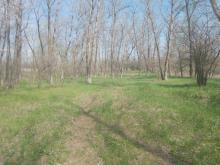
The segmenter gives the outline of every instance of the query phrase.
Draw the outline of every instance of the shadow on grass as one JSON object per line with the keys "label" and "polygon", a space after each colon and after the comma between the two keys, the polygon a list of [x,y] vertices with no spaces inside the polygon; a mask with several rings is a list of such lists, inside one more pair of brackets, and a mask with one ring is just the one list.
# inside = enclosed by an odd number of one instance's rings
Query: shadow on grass
{"label": "shadow on grass", "polygon": [[74,105],[75,107],[79,109],[82,114],[90,118],[98,124],[102,125],[103,126],[109,130],[111,132],[118,135],[125,140],[136,147],[152,154],[171,164],[175,164],[180,163],[184,165],[191,165],[192,163],[188,161],[175,158],[172,154],[166,152],[159,148],[149,144],[147,144],[143,142],[129,136],[124,132],[122,128],[121,128],[117,125],[112,125],[107,123],[96,116],[85,110],[81,107],[75,104]]}
{"label": "shadow on grass", "polygon": [[109,80],[102,82],[96,81],[89,85],[92,86],[102,88],[117,87],[139,87],[149,85],[149,81],[148,83],[147,80],[143,79],[142,81],[142,79],[136,80],[134,82],[134,79],[130,80],[129,79],[125,80],[121,79],[123,80]]}
{"label": "shadow on grass", "polygon": [[219,106],[220,108],[220,93],[216,94],[210,97],[208,103],[209,106],[212,107],[212,112],[218,115],[220,115]]}
{"label": "shadow on grass", "polygon": [[217,90],[215,89],[220,89],[220,85],[218,82],[217,84],[215,80],[210,80],[207,85],[208,86],[204,86],[200,87],[195,83],[191,83],[179,84],[158,84],[158,86],[168,88],[173,88],[177,89],[177,88],[181,89],[182,87],[182,89],[191,88],[207,88]]}
{"label": "shadow on grass", "polygon": [[197,85],[193,83],[191,84],[159,84],[160,87],[171,88],[188,88],[197,87]]}

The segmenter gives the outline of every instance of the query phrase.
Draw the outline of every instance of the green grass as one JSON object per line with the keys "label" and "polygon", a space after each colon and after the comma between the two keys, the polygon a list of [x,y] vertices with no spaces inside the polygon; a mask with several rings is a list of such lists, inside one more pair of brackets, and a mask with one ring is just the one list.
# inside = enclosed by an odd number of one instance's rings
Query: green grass
{"label": "green grass", "polygon": [[[147,164],[159,164],[166,161],[176,164],[207,164],[212,165],[220,163],[220,79],[213,79],[209,81],[208,86],[200,88],[195,85],[194,80],[186,78],[182,79],[178,78],[173,78],[167,81],[160,81],[153,77],[131,75],[123,78],[107,79],[99,77],[94,79],[94,83],[88,86],[83,80],[71,81],[66,81],[63,85],[51,87],[44,83],[40,89],[24,82],[18,87],[12,90],[0,90],[0,163],[9,164],[27,165],[32,164],[45,164],[41,162],[46,159],[46,164],[56,164],[64,162],[68,157],[69,151],[65,148],[65,143],[73,134],[70,130],[73,120],[77,120],[81,116],[86,116],[94,121],[95,125],[94,131],[97,136],[88,142],[94,149],[105,165]],[[85,113],[82,110],[86,104],[87,109]]]}

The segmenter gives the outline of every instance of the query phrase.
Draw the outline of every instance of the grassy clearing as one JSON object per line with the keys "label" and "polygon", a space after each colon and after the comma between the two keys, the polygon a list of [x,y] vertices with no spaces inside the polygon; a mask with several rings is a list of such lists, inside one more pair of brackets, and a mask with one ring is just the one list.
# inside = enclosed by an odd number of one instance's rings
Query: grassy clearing
{"label": "grassy clearing", "polygon": [[[211,79],[207,87],[200,88],[196,86],[193,80],[189,79],[185,79],[173,78],[165,82],[157,80],[153,77],[139,76],[134,75],[125,77],[122,79],[113,79],[96,78],[91,86],[86,84],[81,80],[65,82],[62,86],[50,87],[46,85],[39,89],[24,83],[16,89],[7,91],[2,90],[0,92],[0,161],[4,164],[70,164],[82,162],[89,164],[96,162],[107,165],[142,164],[219,164],[220,158],[220,79]],[[80,150],[81,147],[90,148],[85,151]],[[67,144],[75,147],[67,147]],[[69,159],[75,159],[79,162]]]}

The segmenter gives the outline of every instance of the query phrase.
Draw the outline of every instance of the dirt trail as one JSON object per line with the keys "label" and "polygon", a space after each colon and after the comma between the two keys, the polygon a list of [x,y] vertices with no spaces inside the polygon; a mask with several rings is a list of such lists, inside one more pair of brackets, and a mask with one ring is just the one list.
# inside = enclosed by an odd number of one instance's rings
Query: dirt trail
{"label": "dirt trail", "polygon": [[[77,118],[74,119],[69,131],[73,133],[73,136],[67,141],[66,146],[69,152],[68,156],[65,163],[62,163],[62,165],[103,165],[103,160],[99,156],[97,152],[91,144],[96,144],[97,137],[96,128],[96,124],[101,124],[107,128],[110,132],[121,138],[131,141],[137,148],[138,157],[129,163],[135,165],[140,163],[146,158],[150,161],[145,164],[151,163],[149,164],[154,164],[169,165],[173,164],[168,157],[166,158],[163,157],[163,153],[156,153],[155,149],[140,143],[134,140],[122,132],[115,132],[112,128],[102,121],[93,116],[90,112],[91,107],[93,108],[99,106],[103,103],[103,98],[99,95],[86,95],[80,98],[85,98],[82,100],[77,100],[78,103],[80,103],[81,107],[78,107],[82,110],[83,114]],[[121,105],[123,102],[120,101],[120,105],[116,105],[126,107],[125,105]],[[103,145],[102,143],[97,145]]]}
{"label": "dirt trail", "polygon": [[0,165],[3,165],[3,159],[0,155]]}
{"label": "dirt trail", "polygon": [[70,138],[66,144],[66,146],[69,152],[69,154],[66,162],[62,163],[65,165],[101,165],[103,164],[102,160],[98,155],[94,148],[93,148],[89,142],[94,138],[95,134],[95,124],[93,120],[83,115],[73,120],[72,127],[73,128],[70,128],[74,135]]}

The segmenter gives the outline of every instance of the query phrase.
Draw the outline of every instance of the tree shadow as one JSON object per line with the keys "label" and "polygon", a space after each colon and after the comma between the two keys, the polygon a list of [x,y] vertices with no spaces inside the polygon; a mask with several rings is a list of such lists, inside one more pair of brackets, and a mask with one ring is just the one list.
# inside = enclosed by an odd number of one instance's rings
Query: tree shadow
{"label": "tree shadow", "polygon": [[121,127],[115,124],[113,125],[109,124],[102,120],[98,117],[92,114],[91,115],[91,111],[87,111],[78,105],[74,104],[75,107],[79,109],[82,114],[90,118],[98,124],[102,125],[103,126],[109,130],[111,132],[118,135],[125,140],[136,147],[154,155],[171,164],[178,164],[180,163],[184,165],[190,165],[193,163],[185,160],[181,160],[179,157],[178,159],[175,157],[170,153],[168,153],[157,147],[149,144],[147,144],[132,137],[131,137],[125,133]]}
{"label": "tree shadow", "polygon": [[124,78],[120,79],[122,78],[114,79],[107,79],[104,81],[95,81],[91,84],[88,84],[91,86],[104,88],[115,87],[138,87],[150,85],[152,81],[156,80],[152,78],[140,77],[132,78],[134,77],[130,78]]}
{"label": "tree shadow", "polygon": [[198,87],[196,84],[192,83],[190,84],[157,84],[161,87],[170,88],[187,88]]}
{"label": "tree shadow", "polygon": [[220,108],[220,93],[216,94],[210,97],[208,103],[209,106],[212,107],[212,111],[210,112],[216,113],[214,114],[220,115],[219,106]]}

